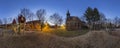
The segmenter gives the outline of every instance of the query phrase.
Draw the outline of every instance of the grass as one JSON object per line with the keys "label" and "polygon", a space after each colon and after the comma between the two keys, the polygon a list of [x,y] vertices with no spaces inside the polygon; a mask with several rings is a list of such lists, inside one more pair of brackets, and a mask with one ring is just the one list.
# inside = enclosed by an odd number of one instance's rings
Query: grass
{"label": "grass", "polygon": [[[120,48],[120,38],[107,33],[108,32],[102,31],[92,31],[87,33],[87,31],[84,35],[84,33],[79,34],[75,33],[72,32],[76,32],[78,31],[71,31],[71,32],[72,33],[68,33],[69,31],[66,31],[66,33],[62,32],[66,30],[59,31],[57,30],[53,30],[56,31],[52,33],[52,34],[48,34],[52,32],[46,33],[42,32],[38,32],[28,33],[24,35],[15,35],[11,36],[13,35],[9,36],[10,35],[6,36],[1,36],[0,39],[0,48]],[[70,34],[68,35],[67,36],[67,37],[63,35],[68,34]],[[67,38],[69,35],[71,38]],[[58,32],[60,33],[55,33],[57,34],[54,33],[57,32]],[[70,35],[74,35],[72,37]],[[55,34],[56,35],[52,35],[54,34]],[[60,37],[63,36],[65,37]],[[78,35],[75,35],[76,34]]]}
{"label": "grass", "polygon": [[50,31],[46,33],[48,33],[59,36],[64,37],[74,37],[82,35],[87,33],[89,31],[87,30],[79,30],[73,31],[69,31],[62,29],[53,29]]}
{"label": "grass", "polygon": [[59,37],[44,33],[30,33],[28,34],[23,35],[11,36],[4,36],[0,38],[0,48],[69,48],[70,45],[66,42],[62,41],[65,40]]}

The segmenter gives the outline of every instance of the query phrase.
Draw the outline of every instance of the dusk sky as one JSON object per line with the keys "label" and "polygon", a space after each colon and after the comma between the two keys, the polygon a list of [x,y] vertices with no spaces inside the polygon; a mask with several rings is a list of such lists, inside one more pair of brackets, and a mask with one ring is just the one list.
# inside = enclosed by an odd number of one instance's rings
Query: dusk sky
{"label": "dusk sky", "polygon": [[6,18],[10,17],[12,18],[17,17],[17,16],[22,8],[26,8],[30,9],[33,13],[37,13],[35,12],[39,9],[46,9],[47,13],[47,16],[49,16],[56,12],[58,13],[65,18],[66,17],[66,13],[68,9],[69,10],[71,14],[71,15],[76,16],[82,16],[88,6],[94,8],[94,7],[98,8],[98,10],[102,13],[104,13],[107,18],[111,18],[112,19],[117,16],[119,17],[120,15],[120,0],[0,0],[0,18],[4,18],[8,17]]}

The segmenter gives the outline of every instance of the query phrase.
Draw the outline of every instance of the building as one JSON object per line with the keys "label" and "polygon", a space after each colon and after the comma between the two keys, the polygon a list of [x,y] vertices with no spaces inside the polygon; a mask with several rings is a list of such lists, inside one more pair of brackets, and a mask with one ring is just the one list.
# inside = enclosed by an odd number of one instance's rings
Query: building
{"label": "building", "polygon": [[34,21],[30,21],[26,22],[25,29],[26,30],[40,30],[41,26],[40,25],[40,21],[38,20],[32,20]]}
{"label": "building", "polygon": [[16,32],[21,31],[19,32],[26,31],[37,31],[41,30],[41,25],[39,20],[27,21],[26,23],[26,19],[23,15],[19,15],[17,19],[18,20],[13,19],[12,23],[8,24],[4,24],[0,25],[0,28],[10,29]]}
{"label": "building", "polygon": [[82,23],[80,19],[76,16],[71,16],[69,11],[67,11],[66,17],[67,15],[66,22],[66,30],[80,30],[82,26]]}

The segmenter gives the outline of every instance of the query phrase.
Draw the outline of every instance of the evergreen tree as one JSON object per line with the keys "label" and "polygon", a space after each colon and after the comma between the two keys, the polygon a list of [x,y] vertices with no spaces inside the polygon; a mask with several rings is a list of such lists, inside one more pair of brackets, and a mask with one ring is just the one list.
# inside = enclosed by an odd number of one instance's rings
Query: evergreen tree
{"label": "evergreen tree", "polygon": [[100,20],[100,16],[99,12],[97,8],[94,8],[93,13],[94,14],[93,17],[93,22],[98,21]]}
{"label": "evergreen tree", "polygon": [[85,16],[87,23],[88,21],[89,27],[90,25],[93,30],[95,27],[95,22],[100,21],[100,16],[99,12],[97,8],[92,9],[91,7],[88,7],[86,11],[85,12],[84,16]]}
{"label": "evergreen tree", "polygon": [[84,16],[85,16],[87,22],[90,23],[93,21],[91,20],[93,15],[92,11],[93,13],[93,11],[91,7],[90,8],[89,6],[85,12]]}

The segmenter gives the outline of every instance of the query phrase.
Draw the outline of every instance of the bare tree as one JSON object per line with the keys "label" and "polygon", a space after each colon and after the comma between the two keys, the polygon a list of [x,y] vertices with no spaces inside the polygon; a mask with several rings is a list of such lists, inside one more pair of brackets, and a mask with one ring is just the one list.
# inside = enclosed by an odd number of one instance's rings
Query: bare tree
{"label": "bare tree", "polygon": [[33,21],[34,15],[32,12],[30,15],[29,13],[28,19],[29,21]]}
{"label": "bare tree", "polygon": [[86,20],[85,16],[81,16],[78,18],[82,19],[80,20],[86,22]]}
{"label": "bare tree", "polygon": [[0,21],[0,25],[4,24],[3,23],[1,18]]}
{"label": "bare tree", "polygon": [[7,22],[8,24],[7,18],[5,18],[3,19],[5,26],[6,30],[7,28]]}
{"label": "bare tree", "polygon": [[104,14],[102,13],[100,13],[100,20],[98,21],[99,25],[100,26],[96,28],[103,29],[107,28],[106,27],[106,25],[105,25],[107,21],[107,20]]}
{"label": "bare tree", "polygon": [[114,19],[114,23],[116,26],[117,28],[120,24],[120,18],[119,17],[115,17]]}
{"label": "bare tree", "polygon": [[24,8],[22,9],[21,10],[20,14],[24,16],[26,19],[27,20],[31,21],[34,15],[30,10],[31,9]]}
{"label": "bare tree", "polygon": [[100,13],[100,21],[101,23],[105,23],[107,19],[106,18],[104,14],[102,13]]}
{"label": "bare tree", "polygon": [[58,13],[54,13],[54,14],[50,16],[50,22],[56,25],[56,26],[61,25],[63,21],[62,16],[61,17]]}
{"label": "bare tree", "polygon": [[4,24],[7,24],[7,18],[4,18],[3,20]]}
{"label": "bare tree", "polygon": [[[28,8],[25,8],[21,9],[20,15],[23,15],[25,17],[26,21],[33,21],[34,16],[35,17],[33,12],[29,9]],[[33,25],[33,22],[30,23]],[[25,26],[24,25],[24,27],[25,27]]]}
{"label": "bare tree", "polygon": [[45,9],[40,9],[38,10],[37,10],[36,14],[38,19],[40,22],[41,28],[41,32],[44,24],[45,19],[46,11]]}
{"label": "bare tree", "polygon": [[13,20],[10,16],[7,20],[8,23],[12,23],[12,19]]}

